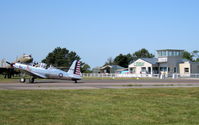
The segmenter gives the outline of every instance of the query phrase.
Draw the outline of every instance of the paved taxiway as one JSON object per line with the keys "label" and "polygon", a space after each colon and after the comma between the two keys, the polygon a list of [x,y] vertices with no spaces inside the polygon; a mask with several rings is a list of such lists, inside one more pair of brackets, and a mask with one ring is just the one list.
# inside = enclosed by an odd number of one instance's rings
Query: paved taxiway
{"label": "paved taxiway", "polygon": [[143,79],[138,80],[134,79],[135,80],[82,80],[78,82],[80,83],[75,83],[71,81],[50,80],[37,80],[36,83],[32,84],[26,83],[16,83],[18,82],[12,83],[0,83],[0,90],[54,90],[73,89],[93,89],[112,88],[116,89],[129,88],[165,88],[184,87],[199,87],[199,79],[176,79],[178,80],[168,79],[161,80],[159,79],[149,79],[141,80]]}

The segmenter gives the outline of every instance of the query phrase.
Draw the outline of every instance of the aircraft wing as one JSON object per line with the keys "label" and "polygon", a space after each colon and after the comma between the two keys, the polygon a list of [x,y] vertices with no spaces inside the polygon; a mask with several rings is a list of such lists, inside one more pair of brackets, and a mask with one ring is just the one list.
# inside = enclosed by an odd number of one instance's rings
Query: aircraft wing
{"label": "aircraft wing", "polygon": [[30,72],[32,75],[40,78],[48,78],[44,75],[40,74],[34,72]]}
{"label": "aircraft wing", "polygon": [[20,70],[22,71],[29,75],[34,76],[40,78],[48,78],[46,76],[32,71],[24,70]]}

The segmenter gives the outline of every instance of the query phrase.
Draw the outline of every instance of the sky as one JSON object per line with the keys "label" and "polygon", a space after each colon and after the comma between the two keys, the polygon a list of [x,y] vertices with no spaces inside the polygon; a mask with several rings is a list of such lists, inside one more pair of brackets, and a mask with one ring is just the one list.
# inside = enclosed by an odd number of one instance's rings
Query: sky
{"label": "sky", "polygon": [[57,47],[66,48],[71,51],[75,51],[81,58],[81,59],[92,67],[101,66],[111,57],[113,58],[121,53],[123,54],[132,53],[141,49],[141,48],[145,48],[155,55],[157,50],[162,49],[183,49],[188,51],[199,50],[199,0],[0,0],[0,59],[5,59],[10,61],[15,60],[17,56],[24,54],[32,54],[35,61],[40,61],[46,57],[48,53],[52,51]]}

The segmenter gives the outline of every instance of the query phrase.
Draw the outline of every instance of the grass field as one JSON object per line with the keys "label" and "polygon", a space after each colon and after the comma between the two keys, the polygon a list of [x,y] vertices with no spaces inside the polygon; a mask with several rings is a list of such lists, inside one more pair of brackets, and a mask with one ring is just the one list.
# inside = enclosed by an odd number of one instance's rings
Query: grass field
{"label": "grass field", "polygon": [[199,125],[199,118],[198,120],[199,113],[199,88],[182,88],[168,89],[165,88],[161,89],[111,89],[89,90],[48,90],[44,91],[38,90],[31,91],[13,90],[4,90],[0,91],[0,125]]}
{"label": "grass field", "polygon": [[16,77],[9,79],[6,78],[6,80],[3,75],[0,75],[0,83],[4,82],[2,83],[13,82],[18,82],[19,81],[19,77]]}

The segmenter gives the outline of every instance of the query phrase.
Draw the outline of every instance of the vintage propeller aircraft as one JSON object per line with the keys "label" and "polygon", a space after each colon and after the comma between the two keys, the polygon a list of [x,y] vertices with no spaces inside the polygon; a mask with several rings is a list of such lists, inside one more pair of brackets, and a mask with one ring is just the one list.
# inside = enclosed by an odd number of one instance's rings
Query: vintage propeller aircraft
{"label": "vintage propeller aircraft", "polygon": [[[14,70],[13,66],[12,68],[11,65],[6,65],[6,64],[5,60],[1,60],[0,63],[0,74],[3,74],[4,76],[4,78],[11,78],[11,77],[15,75],[13,74],[18,74],[21,73],[17,70]],[[31,64],[33,61],[33,59],[31,55],[24,54],[18,58],[13,62],[16,63]]]}
{"label": "vintage propeller aircraft", "polygon": [[15,62],[29,64],[33,62],[33,60],[32,55],[23,54],[21,57],[17,58]]}
{"label": "vintage propeller aircraft", "polygon": [[[75,81],[76,84],[78,82],[76,81],[83,79],[81,78],[80,65],[80,61],[74,61],[67,73],[66,72],[62,70],[56,68],[52,66],[46,67],[48,66],[44,63],[40,63],[36,65],[31,65],[20,63],[14,63],[6,62],[11,65],[12,68],[18,69],[26,74],[30,75],[32,77],[29,79],[29,83],[34,83],[34,80],[37,78],[52,79],[67,80],[71,80]],[[21,77],[19,81],[23,83],[26,82],[26,78],[25,77]]]}

